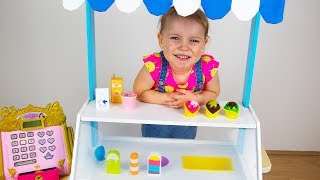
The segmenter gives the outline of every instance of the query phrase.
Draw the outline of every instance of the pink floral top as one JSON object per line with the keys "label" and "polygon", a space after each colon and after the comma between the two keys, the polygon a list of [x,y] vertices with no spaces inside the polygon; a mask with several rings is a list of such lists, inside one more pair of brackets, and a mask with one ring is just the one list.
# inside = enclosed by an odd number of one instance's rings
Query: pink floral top
{"label": "pink floral top", "polygon": [[[171,66],[168,63],[168,70],[165,85],[165,91],[168,92],[173,92],[177,90],[178,89],[183,89],[190,90],[194,89],[197,85],[196,76],[196,72],[195,65],[193,65],[191,73],[188,80],[186,84],[177,84],[174,79]],[[144,63],[150,74],[152,78],[155,82],[153,87],[154,91],[158,89],[158,82],[160,74],[162,64],[161,57],[160,53],[156,53],[146,56],[143,57],[143,59]],[[202,66],[202,70],[203,80],[204,84],[208,83],[214,76],[219,66],[219,62],[215,61],[212,55],[205,54],[201,56]]]}

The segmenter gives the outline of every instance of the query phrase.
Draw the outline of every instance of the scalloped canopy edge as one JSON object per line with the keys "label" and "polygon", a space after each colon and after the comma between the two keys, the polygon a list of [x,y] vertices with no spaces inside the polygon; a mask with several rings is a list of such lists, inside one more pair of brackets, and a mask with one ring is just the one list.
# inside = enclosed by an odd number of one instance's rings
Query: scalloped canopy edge
{"label": "scalloped canopy edge", "polygon": [[[250,21],[259,11],[263,18],[266,23],[273,24],[277,24],[283,21],[283,17],[285,4],[285,0],[222,0],[155,0],[87,0],[91,8],[95,11],[102,12],[107,11],[114,3],[119,10],[126,13],[130,13],[135,11],[139,7],[143,4],[146,8],[150,14],[157,16],[162,15],[167,12],[170,7],[174,6],[180,16],[187,16],[195,12],[197,9],[202,8],[209,19],[214,20],[221,19],[227,14],[231,11],[240,21]],[[72,11],[77,9],[84,4],[85,0],[63,0],[63,5],[65,9]]]}

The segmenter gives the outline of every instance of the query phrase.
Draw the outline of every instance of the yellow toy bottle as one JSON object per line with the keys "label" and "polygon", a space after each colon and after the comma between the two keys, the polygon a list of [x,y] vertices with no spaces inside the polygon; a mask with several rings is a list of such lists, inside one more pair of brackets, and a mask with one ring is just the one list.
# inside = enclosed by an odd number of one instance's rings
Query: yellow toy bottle
{"label": "yellow toy bottle", "polygon": [[122,103],[122,101],[121,96],[120,96],[123,91],[123,78],[115,77],[114,73],[113,76],[111,79],[111,86],[110,84],[111,88],[110,87],[111,94],[110,92],[111,96],[111,102],[114,103]]}

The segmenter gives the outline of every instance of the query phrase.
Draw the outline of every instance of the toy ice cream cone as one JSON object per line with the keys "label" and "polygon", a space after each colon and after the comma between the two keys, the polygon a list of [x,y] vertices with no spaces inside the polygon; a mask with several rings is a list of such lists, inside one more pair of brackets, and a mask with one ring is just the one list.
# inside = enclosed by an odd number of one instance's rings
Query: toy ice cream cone
{"label": "toy ice cream cone", "polygon": [[199,103],[193,100],[188,100],[184,105],[184,112],[185,116],[189,117],[193,117],[197,114],[200,109],[200,105],[198,104]]}
{"label": "toy ice cream cone", "polygon": [[220,106],[218,102],[214,100],[211,100],[206,104],[205,109],[205,113],[206,117],[210,118],[214,118],[218,116],[216,115],[218,115],[220,110]]}
{"label": "toy ice cream cone", "polygon": [[233,102],[228,102],[224,107],[225,112],[227,117],[231,119],[235,119],[238,118],[239,111],[239,107],[237,103]]}

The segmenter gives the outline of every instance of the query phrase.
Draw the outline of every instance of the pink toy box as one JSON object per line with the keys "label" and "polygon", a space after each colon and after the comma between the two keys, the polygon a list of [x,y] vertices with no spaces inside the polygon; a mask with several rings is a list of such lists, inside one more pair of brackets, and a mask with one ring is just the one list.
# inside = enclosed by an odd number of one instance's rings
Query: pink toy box
{"label": "pink toy box", "polygon": [[0,120],[0,156],[0,179],[27,179],[39,177],[43,177],[43,179],[57,179],[56,176],[70,174],[71,166],[71,155],[73,143],[73,131],[71,127],[67,127],[65,122],[66,118],[58,102],[53,103],[55,104],[50,104],[45,108],[34,107],[31,105],[26,108],[18,110],[11,106],[11,113],[8,108],[4,107],[1,111],[2,120]]}

